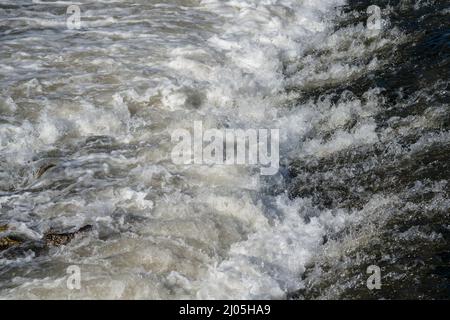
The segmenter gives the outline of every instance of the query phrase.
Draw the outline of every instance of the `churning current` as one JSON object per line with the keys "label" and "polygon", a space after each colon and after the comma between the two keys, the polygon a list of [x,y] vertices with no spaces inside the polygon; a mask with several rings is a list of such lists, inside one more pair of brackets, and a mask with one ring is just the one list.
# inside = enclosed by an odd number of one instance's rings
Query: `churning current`
{"label": "churning current", "polygon": [[[307,0],[177,0],[64,1],[1,0],[0,5],[0,299],[219,299],[448,298],[450,291],[449,199],[450,157],[449,78],[450,6],[447,1],[421,0],[381,1]],[[274,174],[262,175],[258,165],[173,162],[173,133],[180,129],[191,132],[199,121],[204,129],[279,130],[279,160]],[[367,288],[368,266],[381,270],[381,288]],[[69,285],[70,269],[81,276],[77,288]]]}

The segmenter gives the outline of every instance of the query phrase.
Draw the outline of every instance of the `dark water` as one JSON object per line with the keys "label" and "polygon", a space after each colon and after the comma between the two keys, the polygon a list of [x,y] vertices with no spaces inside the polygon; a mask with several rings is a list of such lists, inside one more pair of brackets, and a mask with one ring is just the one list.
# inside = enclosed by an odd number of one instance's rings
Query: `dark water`
{"label": "dark water", "polygon": [[[363,94],[372,88],[381,88],[382,108],[375,116],[378,132],[384,136],[381,141],[369,147],[355,148],[334,154],[324,159],[302,158],[290,165],[292,180],[289,186],[290,197],[302,197],[309,196],[316,205],[334,210],[341,208],[358,211],[377,196],[396,198],[377,209],[384,213],[380,216],[376,211],[358,223],[338,233],[330,233],[324,241],[330,248],[330,254],[319,254],[315,262],[304,275],[307,286],[291,296],[303,299],[330,298],[355,299],[448,299],[450,295],[450,215],[449,186],[450,170],[450,96],[449,92],[450,58],[450,1],[423,1],[419,6],[417,1],[376,1],[381,8],[389,8],[390,28],[397,28],[407,35],[406,41],[400,44],[386,46],[374,52],[374,56],[389,61],[382,69],[326,89],[327,93],[341,99],[343,94],[361,98]],[[365,10],[371,1],[350,1],[342,16],[341,28],[360,22],[366,17]],[[378,265],[382,272],[382,286],[380,290],[367,290],[364,272],[369,265]],[[331,250],[335,246],[349,246],[338,254]],[[324,93],[319,89],[311,95],[313,99],[319,99]]]}

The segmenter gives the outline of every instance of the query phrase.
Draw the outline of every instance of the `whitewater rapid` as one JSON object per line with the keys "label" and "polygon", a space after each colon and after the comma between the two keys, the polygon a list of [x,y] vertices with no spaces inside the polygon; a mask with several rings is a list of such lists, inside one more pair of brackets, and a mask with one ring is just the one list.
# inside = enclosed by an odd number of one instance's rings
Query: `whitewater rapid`
{"label": "whitewater rapid", "polygon": [[[357,210],[333,209],[317,205],[308,197],[291,198],[286,187],[290,162],[303,157],[327,157],[346,149],[379,143],[391,133],[378,130],[375,118],[382,103],[379,89],[373,87],[358,98],[347,92],[338,97],[324,94],[320,99],[309,99],[305,92],[354,79],[363,74],[383,67],[387,63],[372,56],[373,52],[388,44],[402,42],[402,33],[393,27],[381,38],[369,38],[364,23],[337,29],[344,0],[294,0],[166,1],[80,1],[82,29],[67,30],[65,18],[66,2],[32,4],[23,1],[2,1],[0,8],[0,98],[0,223],[8,224],[15,234],[29,241],[38,241],[49,229],[75,230],[89,223],[94,230],[65,246],[52,248],[42,255],[29,248],[13,256],[0,256],[0,298],[215,299],[281,299],[305,286],[302,276],[317,254],[324,250],[325,237],[376,214],[390,198],[376,197]],[[171,133],[179,128],[192,129],[194,121],[201,121],[206,128],[280,129],[280,170],[275,176],[261,177],[258,168],[245,166],[175,165],[169,156],[172,149]],[[81,272],[81,290],[67,289],[67,266],[77,265]],[[56,165],[36,180],[35,172],[46,162]]]}

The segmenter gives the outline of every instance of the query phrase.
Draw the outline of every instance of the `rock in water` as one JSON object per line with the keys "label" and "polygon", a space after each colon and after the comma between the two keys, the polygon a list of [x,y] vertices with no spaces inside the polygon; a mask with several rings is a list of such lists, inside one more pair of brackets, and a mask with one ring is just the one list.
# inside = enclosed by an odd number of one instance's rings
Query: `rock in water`
{"label": "rock in water", "polygon": [[53,167],[57,166],[56,165],[52,163],[47,163],[49,164],[45,164],[39,168],[35,175],[36,179],[40,178],[44,173]]}
{"label": "rock in water", "polygon": [[0,250],[5,250],[13,246],[19,245],[22,242],[9,238],[11,237],[3,237],[5,238],[0,238]]}
{"label": "rock in water", "polygon": [[70,233],[46,233],[44,236],[44,240],[47,246],[59,246],[68,244],[69,242],[73,240],[75,236],[81,233],[86,232],[87,232],[93,229],[91,225],[87,225],[74,232]]}
{"label": "rock in water", "polygon": [[45,235],[45,241],[48,247],[49,246],[58,246],[65,245],[71,241],[74,237],[74,234],[72,233],[58,234],[50,233]]}

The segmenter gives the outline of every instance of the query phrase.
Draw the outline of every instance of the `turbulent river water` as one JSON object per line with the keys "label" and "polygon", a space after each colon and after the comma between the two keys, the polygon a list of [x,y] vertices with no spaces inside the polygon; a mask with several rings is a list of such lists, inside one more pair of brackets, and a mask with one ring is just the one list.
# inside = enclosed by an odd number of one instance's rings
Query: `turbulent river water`
{"label": "turbulent river water", "polygon": [[[0,251],[0,298],[51,299],[55,298],[148,299],[217,299],[448,298],[450,293],[450,130],[449,101],[450,39],[450,1],[432,0],[371,1],[317,0],[195,0],[77,1],[81,14],[81,29],[71,29],[66,25],[68,1],[1,0],[0,9],[0,237],[13,243]],[[171,158],[173,131],[180,128],[192,129],[194,121],[202,121],[205,128],[280,129],[280,171],[274,176],[262,176],[256,166],[220,165],[176,165]],[[87,224],[93,227],[62,246],[47,246],[43,240],[48,232],[72,233]],[[369,265],[381,268],[381,290],[369,290],[366,285]],[[368,6],[379,5],[381,31],[368,30]],[[79,267],[82,287],[74,291],[67,287],[68,266]]]}

